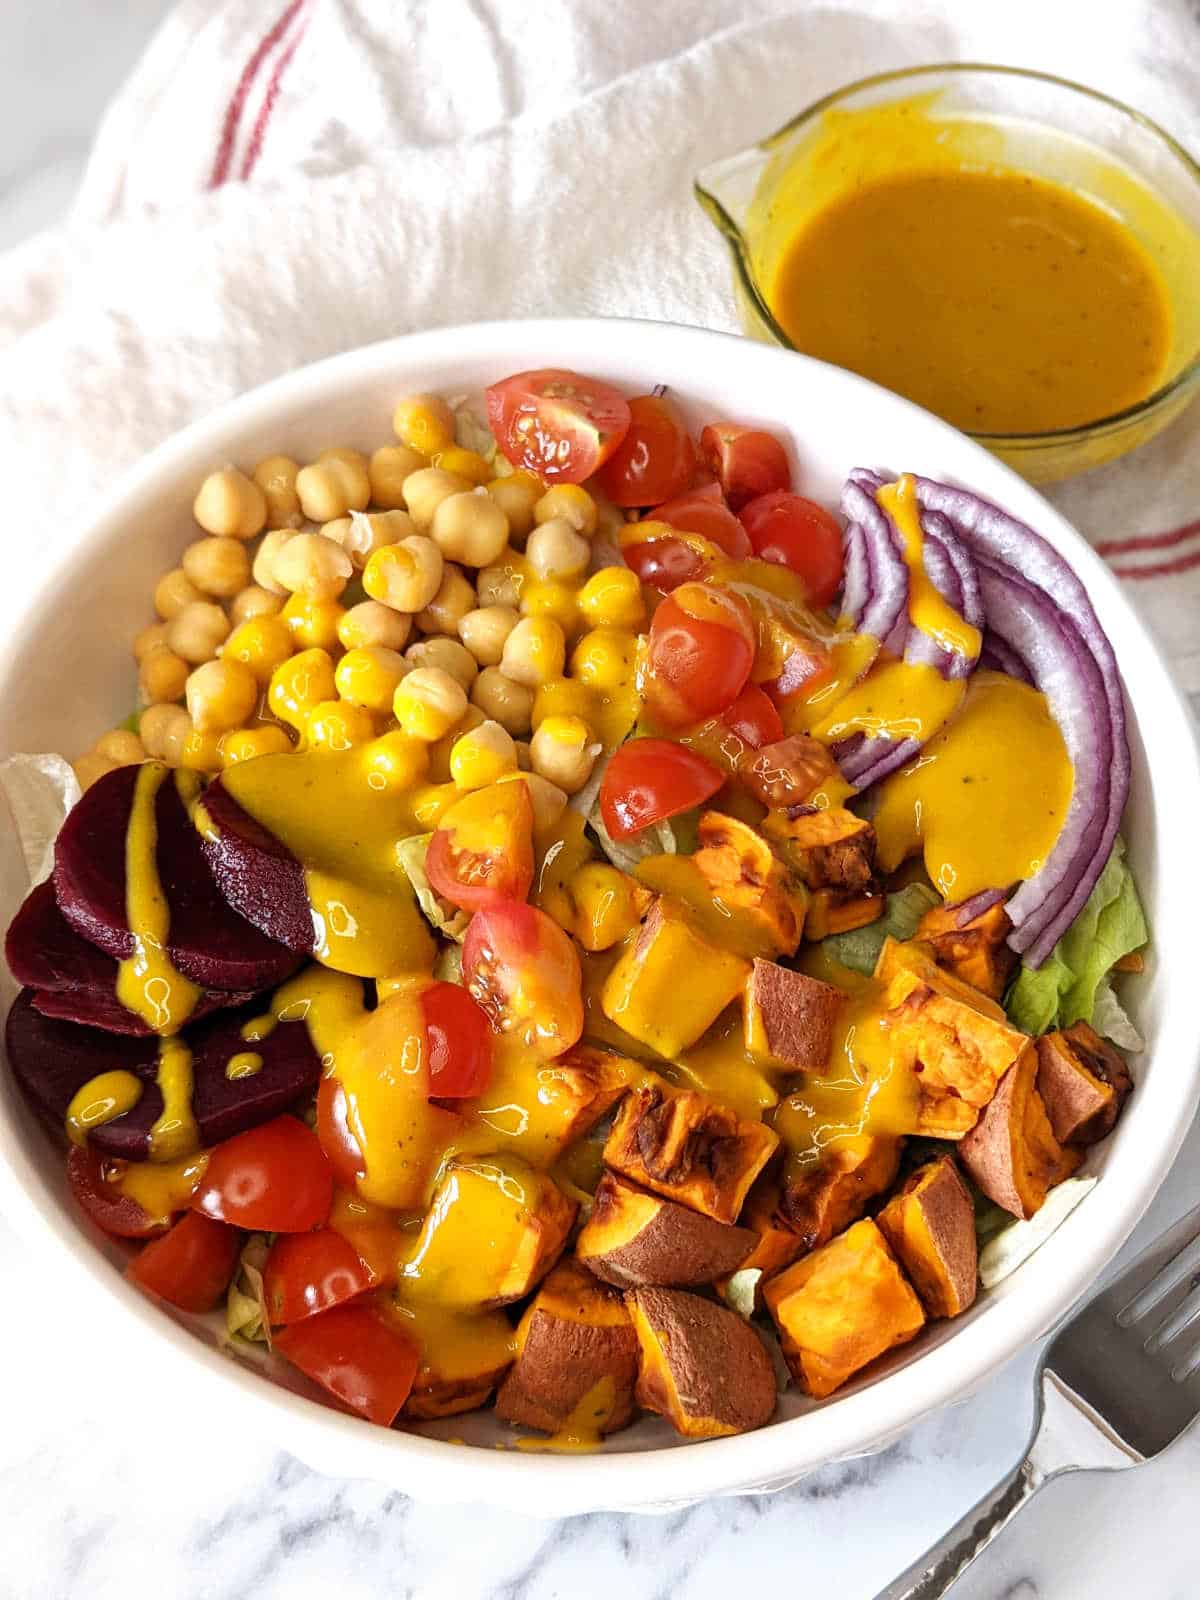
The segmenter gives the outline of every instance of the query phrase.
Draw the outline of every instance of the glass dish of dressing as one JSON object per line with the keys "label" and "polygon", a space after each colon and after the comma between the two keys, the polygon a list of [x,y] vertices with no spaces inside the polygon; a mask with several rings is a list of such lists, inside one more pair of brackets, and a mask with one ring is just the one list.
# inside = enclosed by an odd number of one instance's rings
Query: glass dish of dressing
{"label": "glass dish of dressing", "polygon": [[1200,167],[1169,135],[1139,113],[1095,91],[1046,75],[996,66],[953,64],[904,70],[862,80],[822,99],[760,144],[705,168],[695,180],[696,198],[731,246],[738,306],[747,333],[857,371],[948,419],[1036,483],[1054,481],[1113,459],[1149,439],[1183,410],[1200,385]]}

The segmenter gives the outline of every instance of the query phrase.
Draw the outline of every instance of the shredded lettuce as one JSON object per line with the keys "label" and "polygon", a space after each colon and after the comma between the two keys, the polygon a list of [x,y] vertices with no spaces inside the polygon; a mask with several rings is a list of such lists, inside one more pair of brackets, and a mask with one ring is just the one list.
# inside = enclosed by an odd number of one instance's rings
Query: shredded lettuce
{"label": "shredded lettuce", "polygon": [[1097,1183],[1095,1176],[1069,1178],[1051,1190],[1042,1206],[1029,1221],[1015,1220],[1005,1213],[1007,1224],[982,1245],[979,1260],[980,1283],[987,1290],[1008,1276],[1051,1236],[1070,1213]]}
{"label": "shredded lettuce", "polygon": [[761,1269],[753,1268],[744,1268],[731,1275],[725,1287],[724,1298],[727,1305],[746,1320],[751,1319],[755,1313],[757,1288],[763,1274]]}
{"label": "shredded lettuce", "polygon": [[902,941],[913,938],[923,914],[941,903],[940,896],[929,886],[913,882],[901,890],[888,896],[884,914],[880,919],[864,927],[828,937],[821,942],[821,949],[840,965],[868,976],[873,973],[885,940],[890,936]]}
{"label": "shredded lettuce", "polygon": [[462,946],[458,943],[451,943],[441,947],[434,963],[433,976],[438,980],[462,985]]}
{"label": "shredded lettuce", "polygon": [[434,929],[449,938],[461,943],[470,920],[468,914],[450,905],[439,897],[430,884],[426,870],[426,856],[432,833],[407,837],[396,842],[396,853],[411,883],[421,910]]}
{"label": "shredded lettuce", "polygon": [[[487,424],[472,404],[463,402],[454,408],[455,441],[458,446],[475,452],[491,463],[498,454],[496,441]],[[506,461],[505,466],[511,471]]]}
{"label": "shredded lettuce", "polygon": [[7,819],[5,836],[18,842],[29,884],[41,883],[52,871],[54,841],[68,812],[80,797],[80,788],[71,765],[62,757],[54,754],[16,754],[0,763],[0,823]]}
{"label": "shredded lettuce", "polygon": [[256,1232],[249,1237],[241,1252],[238,1267],[228,1290],[226,1305],[226,1331],[230,1339],[270,1345],[270,1325],[266,1303],[263,1273],[272,1242],[271,1235]]}
{"label": "shredded lettuce", "polygon": [[1029,1034],[1039,1034],[1051,1028],[1085,1020],[1117,1043],[1138,1037],[1138,1045],[1125,1044],[1126,1048],[1141,1048],[1141,1042],[1115,996],[1108,977],[1116,961],[1147,943],[1148,931],[1134,880],[1125,860],[1123,842],[1118,838],[1095,888],[1077,917],[1040,969],[1022,967],[1007,997],[1007,1011],[1014,1024]]}

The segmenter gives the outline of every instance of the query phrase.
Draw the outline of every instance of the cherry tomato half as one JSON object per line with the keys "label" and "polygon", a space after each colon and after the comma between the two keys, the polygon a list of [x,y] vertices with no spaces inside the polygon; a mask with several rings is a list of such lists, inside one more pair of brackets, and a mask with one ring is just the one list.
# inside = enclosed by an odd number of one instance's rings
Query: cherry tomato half
{"label": "cherry tomato half", "polygon": [[408,1398],[420,1362],[416,1344],[384,1323],[381,1317],[367,1305],[342,1305],[284,1328],[275,1336],[273,1347],[308,1376],[352,1410],[378,1424],[389,1427]]}
{"label": "cherry tomato half", "polygon": [[89,1219],[111,1236],[133,1239],[154,1237],[165,1233],[168,1224],[151,1216],[132,1197],[125,1195],[109,1175],[122,1164],[103,1158],[90,1148],[73,1146],[68,1155],[66,1172],[69,1187],[74,1198]]}
{"label": "cherry tomato half", "polygon": [[634,398],[629,403],[631,422],[627,433],[600,473],[600,486],[614,503],[623,507],[641,507],[655,505],[680,493],[690,483],[696,460],[695,448],[685,423],[672,403],[662,396],[647,395]]}
{"label": "cherry tomato half", "polygon": [[692,490],[657,507],[652,514],[655,519],[704,537],[734,559],[743,559],[752,555],[752,546],[743,526],[724,503],[718,485],[712,484],[700,490]]}
{"label": "cherry tomato half", "polygon": [[788,492],[764,494],[745,505],[740,512],[740,517],[759,559],[787,567],[798,575],[806,586],[809,603],[815,608],[823,608],[831,603],[841,586],[843,574],[843,532],[832,514],[814,501]]}
{"label": "cherry tomato half", "polygon": [[290,1324],[332,1308],[377,1285],[378,1279],[347,1239],[328,1227],[307,1233],[282,1235],[274,1242],[264,1267],[264,1288],[269,1319],[273,1325]]}
{"label": "cherry tomato half", "polygon": [[493,783],[464,797],[449,808],[430,837],[425,868],[434,891],[455,906],[471,913],[502,900],[525,900],[532,885],[534,866],[532,805],[527,786],[521,782]]}
{"label": "cherry tomato half", "polygon": [[583,1030],[582,977],[578,953],[572,939],[545,913],[522,902],[505,902],[476,912],[467,930],[463,946],[463,980],[468,991],[486,1013],[497,1031],[512,1034],[544,1059],[559,1056],[577,1042]]}
{"label": "cherry tomato half", "polygon": [[326,1222],[332,1201],[333,1171],[316,1135],[295,1117],[283,1115],[223,1142],[211,1152],[204,1176],[191,1202],[193,1210],[245,1229],[275,1232],[305,1232]]}
{"label": "cherry tomato half", "polygon": [[428,1095],[432,1099],[460,1099],[474,1097],[486,1090],[492,1071],[492,1031],[486,1014],[462,986],[436,980],[420,992],[420,1005],[424,1016],[427,1038]]}
{"label": "cherry tomato half", "polygon": [[668,727],[683,727],[721,714],[733,703],[749,678],[755,655],[756,631],[748,605],[740,596],[710,583],[687,583],[674,590],[658,607],[650,625],[647,650],[646,700],[657,719]]}
{"label": "cherry tomato half", "polygon": [[317,1094],[316,1134],[321,1148],[330,1162],[336,1182],[352,1192],[366,1173],[365,1158],[348,1124],[348,1103],[344,1088],[337,1078],[328,1075],[320,1081]]}
{"label": "cherry tomato half", "polygon": [[612,838],[626,838],[649,825],[691,809],[714,795],[726,779],[714,764],[691,749],[670,740],[635,737],[616,750],[605,771],[600,792],[601,815],[606,829]]}
{"label": "cherry tomato half", "polygon": [[202,1312],[213,1309],[223,1300],[240,1254],[241,1237],[237,1229],[203,1215],[188,1212],[161,1237],[151,1240],[127,1266],[126,1276],[147,1291],[185,1311]]}
{"label": "cherry tomato half", "polygon": [[629,545],[622,553],[626,564],[638,577],[640,582],[667,595],[685,582],[696,581],[703,577],[707,564],[703,557],[680,540],[664,537]]}
{"label": "cherry tomato half", "polygon": [[594,474],[619,446],[631,424],[630,405],[618,390],[604,382],[564,369],[543,369],[515,374],[486,390],[486,408],[489,425],[501,451],[515,467],[526,470],[551,483],[578,483]]}
{"label": "cherry tomato half", "polygon": [[727,501],[734,512],[739,512],[746,503],[766,493],[790,488],[791,478],[787,455],[780,441],[767,432],[729,423],[715,423],[705,427],[701,434],[701,452],[704,463],[716,476]]}
{"label": "cherry tomato half", "polygon": [[778,709],[762,688],[749,683],[720,720],[749,746],[756,749],[783,739],[784,728]]}

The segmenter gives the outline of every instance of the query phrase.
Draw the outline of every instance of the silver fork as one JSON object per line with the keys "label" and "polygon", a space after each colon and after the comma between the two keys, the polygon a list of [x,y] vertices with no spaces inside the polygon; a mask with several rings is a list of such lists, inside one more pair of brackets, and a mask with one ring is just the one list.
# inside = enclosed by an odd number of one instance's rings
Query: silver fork
{"label": "silver fork", "polygon": [[1113,1470],[1136,1465],[1166,1449],[1200,1412],[1200,1210],[1198,1206],[1164,1234],[1110,1285],[1060,1328],[1043,1355],[1037,1374],[1037,1403],[1031,1438],[1023,1460],[998,1488],[972,1508],[944,1537],[878,1595],[875,1600],[931,1600],[943,1596],[1041,1486],[1064,1473],[1089,1469]]}

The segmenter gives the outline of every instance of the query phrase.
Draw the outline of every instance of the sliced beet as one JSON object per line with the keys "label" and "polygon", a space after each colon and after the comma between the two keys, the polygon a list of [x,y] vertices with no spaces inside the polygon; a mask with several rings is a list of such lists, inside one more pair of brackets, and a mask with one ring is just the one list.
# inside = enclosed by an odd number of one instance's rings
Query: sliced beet
{"label": "sliced beet", "polygon": [[278,839],[245,811],[228,792],[218,776],[205,790],[204,805],[217,837],[204,839],[203,849],[210,871],[229,903],[265,934],[291,950],[308,955],[314,951],[314,927],[302,865]]}
{"label": "sliced beet", "polygon": [[[89,1133],[89,1145],[104,1154],[136,1161],[148,1158],[150,1129],[162,1112],[162,1098],[156,1082],[158,1042],[155,1038],[128,1038],[44,1016],[35,1008],[30,990],[23,990],[10,1010],[6,1027],[6,1049],[15,1077],[32,1105],[50,1122],[60,1129],[73,1096],[92,1078],[104,1072],[121,1069],[135,1073],[146,1086],[135,1108]],[[241,1035],[242,1024],[262,1008],[256,1003],[188,1026],[181,1035],[193,1053],[193,1111],[203,1146],[210,1146],[278,1115],[315,1091],[322,1067],[302,1022],[279,1023],[264,1039],[248,1045]],[[224,1071],[232,1056],[252,1050],[264,1063],[252,1076],[228,1079]]]}
{"label": "sliced beet", "polygon": [[[46,1016],[89,1025],[125,1035],[149,1035],[154,1030],[140,1017],[126,1008],[116,996],[117,962],[80,936],[62,915],[50,880],[33,888],[8,929],[4,954],[16,982],[33,989],[33,1005]],[[205,990],[198,1002],[191,1020],[197,1020],[217,1009],[241,1005],[253,998],[253,991]]]}
{"label": "sliced beet", "polygon": [[[299,966],[295,955],[236,912],[218,888],[206,863],[200,840],[170,774],[159,787],[155,799],[158,874],[170,911],[169,954],[180,973],[206,988],[251,992],[275,986]],[[54,887],[63,916],[84,938],[115,959],[130,956],[134,943],[126,915],[125,841],[140,767],[118,768],[93,785],[66,817],[55,845]]]}

